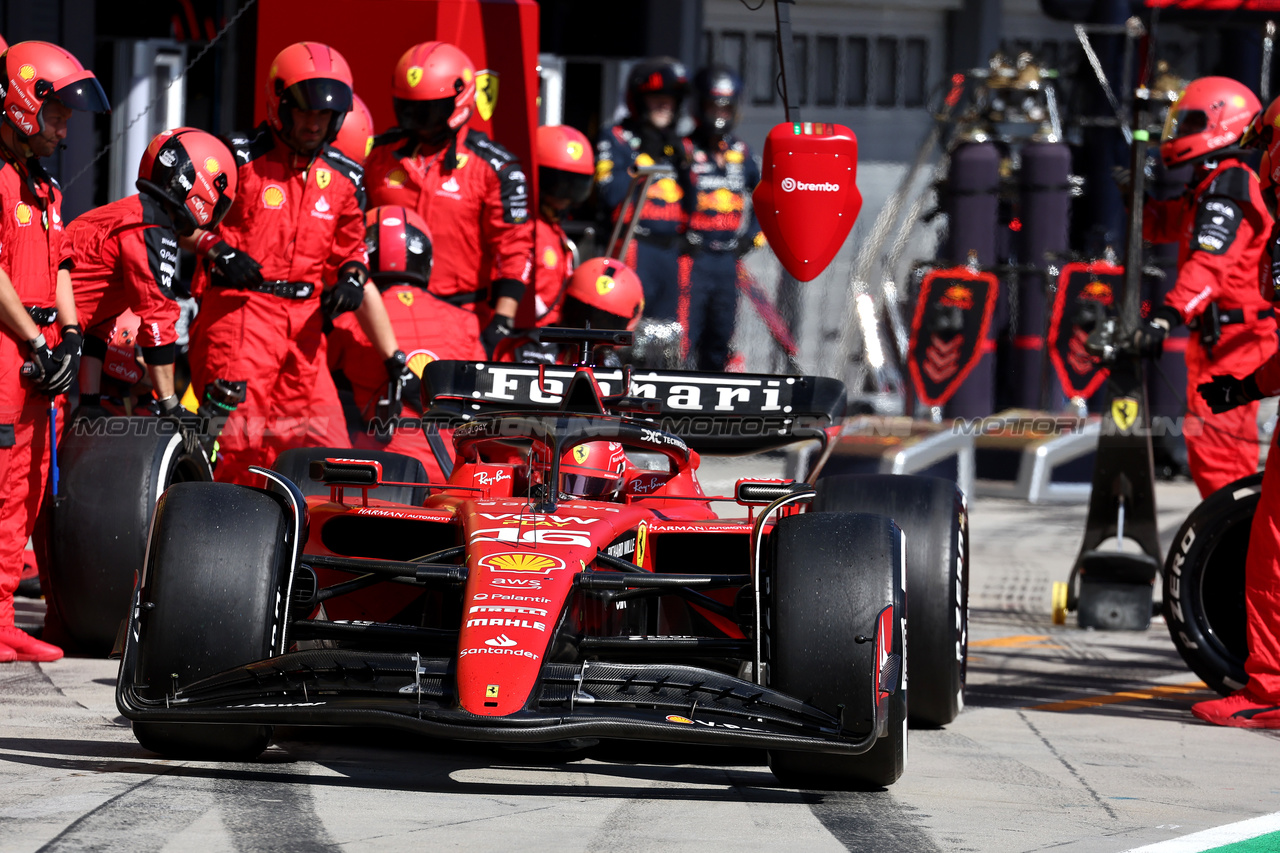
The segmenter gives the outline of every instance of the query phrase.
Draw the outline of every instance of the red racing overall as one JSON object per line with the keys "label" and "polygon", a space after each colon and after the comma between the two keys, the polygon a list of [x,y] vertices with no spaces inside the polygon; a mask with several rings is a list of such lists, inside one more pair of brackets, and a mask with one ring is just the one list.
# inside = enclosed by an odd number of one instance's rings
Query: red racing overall
{"label": "red racing overall", "polygon": [[87,338],[98,338],[104,349],[117,317],[129,308],[141,319],[138,340],[147,364],[173,364],[180,307],[172,288],[178,265],[178,238],[168,217],[158,203],[149,196],[133,195],[84,213],[67,226],[66,241],[76,263],[72,275],[77,314]]}
{"label": "red racing overall", "polygon": [[568,238],[560,224],[544,216],[539,216],[535,222],[535,257],[534,270],[536,321],[537,326],[558,326],[565,291],[573,271],[573,256],[569,249]]}
{"label": "red racing overall", "polygon": [[[422,430],[418,428],[400,428],[393,430],[389,443],[382,442],[368,432],[379,396],[385,393],[388,383],[384,362],[360,327],[353,312],[338,317],[329,336],[328,359],[330,368],[350,383],[362,430],[352,436],[352,446],[367,449],[382,449],[402,453],[420,459],[426,468],[430,482],[444,482],[445,478]],[[469,310],[444,303],[414,284],[395,284],[381,294],[399,345],[407,355],[407,366],[420,379],[425,365],[436,360],[486,360],[485,352],[478,339],[459,336],[456,330],[474,325],[475,317]],[[406,394],[403,417],[412,421],[420,417],[422,404],[416,391]],[[446,440],[444,445],[451,448],[453,442]]]}
{"label": "red racing overall", "polygon": [[1207,321],[1210,303],[1215,303],[1223,321],[1220,337],[1208,352],[1194,329],[1186,341],[1188,415],[1184,427],[1190,471],[1203,497],[1257,469],[1257,401],[1214,416],[1195,389],[1216,374],[1246,375],[1277,351],[1276,324],[1270,306],[1259,293],[1258,274],[1272,223],[1262,199],[1256,175],[1240,161],[1229,156],[1181,197],[1167,201],[1147,201],[1144,210],[1144,238],[1151,242],[1180,242],[1177,284],[1165,297],[1165,305],[1176,311],[1183,322],[1193,325]]}
{"label": "red racing overall", "polygon": [[[27,541],[32,534],[46,488],[50,450],[49,413],[50,397],[36,390],[19,375],[30,349],[6,327],[0,324],[0,627],[15,625],[13,595],[19,583]],[[22,303],[29,308],[54,309],[58,266],[66,257],[61,211],[61,191],[54,185],[38,181],[28,182],[24,166],[0,158],[0,267],[7,273]],[[62,340],[57,322],[36,320],[50,348]]]}
{"label": "red racing overall", "polygon": [[505,295],[520,300],[532,276],[533,236],[526,176],[518,160],[478,130],[464,129],[456,138],[456,168],[446,169],[449,145],[429,150],[397,131],[378,138],[365,166],[370,207],[398,204],[416,212],[426,221],[432,235],[434,263],[429,286],[432,294],[456,306],[464,306],[478,317],[476,329],[461,325],[450,333],[459,345],[479,340],[479,331],[491,318],[489,306]]}
{"label": "red racing overall", "polygon": [[233,414],[219,440],[220,457],[215,476],[221,481],[249,484],[257,480],[247,472],[248,465],[268,466],[282,450],[302,446],[350,446],[340,403],[327,366],[319,294],[324,284],[335,280],[338,269],[348,262],[367,264],[358,167],[328,144],[310,161],[280,142],[264,123],[248,135],[234,135],[227,141],[238,162],[238,196],[217,233],[228,245],[243,250],[261,265],[265,292],[220,286],[221,277],[201,269],[203,301],[191,333],[192,385],[200,398],[206,385],[218,378],[247,382],[247,398]]}

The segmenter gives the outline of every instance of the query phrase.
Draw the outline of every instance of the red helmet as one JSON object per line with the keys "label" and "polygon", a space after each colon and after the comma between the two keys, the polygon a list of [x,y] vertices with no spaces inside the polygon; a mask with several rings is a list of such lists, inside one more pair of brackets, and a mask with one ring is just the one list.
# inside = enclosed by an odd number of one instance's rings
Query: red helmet
{"label": "red helmet", "polygon": [[596,329],[633,330],[638,323],[644,307],[644,294],[640,279],[629,267],[619,261],[609,258],[595,258],[584,262],[574,272],[566,291],[561,323],[568,327],[583,327],[587,324]]}
{"label": "red helmet", "polygon": [[560,459],[560,494],[575,497],[613,497],[622,486],[628,462],[623,446],[617,442],[591,441],[574,446]]}
{"label": "red helmet", "polygon": [[353,102],[353,77],[347,61],[333,48],[317,42],[299,42],[285,48],[273,60],[266,83],[266,98],[268,121],[277,132],[286,133],[292,128],[292,109],[311,110],[333,110],[333,115],[325,141],[333,143]]}
{"label": "red helmet", "polygon": [[454,45],[438,41],[431,41],[415,45],[403,54],[396,65],[393,80],[393,101],[399,127],[415,132],[430,142],[441,142],[467,122],[471,115],[476,94],[475,67],[469,57]]}
{"label": "red helmet", "polygon": [[358,96],[353,94],[353,104],[332,144],[345,155],[359,164],[363,165],[373,145],[374,127],[372,115],[363,101]]}
{"label": "red helmet", "polygon": [[136,183],[138,189],[165,205],[177,231],[187,237],[197,228],[210,229],[224,218],[234,200],[237,184],[236,162],[229,149],[213,135],[193,128],[183,127],[165,131],[154,137],[145,150]]}
{"label": "red helmet", "polygon": [[539,186],[542,197],[561,199],[577,204],[583,203],[590,193],[594,179],[594,157],[592,147],[586,136],[574,128],[563,125],[537,127],[536,133],[536,158],[539,165]]}
{"label": "red helmet", "polygon": [[1192,81],[1169,109],[1162,136],[1161,157],[1166,166],[1171,167],[1206,156],[1216,151],[1236,145],[1261,107],[1259,100],[1243,83],[1225,77],[1204,77]]}
{"label": "red helmet", "polygon": [[425,221],[414,211],[401,206],[385,205],[370,210],[366,215],[366,244],[373,281],[382,291],[393,285],[407,283],[417,285],[425,289],[429,283],[433,262],[431,234]]}
{"label": "red helmet", "polygon": [[44,130],[43,108],[47,100],[54,99],[73,110],[108,112],[110,108],[108,99],[93,73],[85,69],[73,55],[57,45],[40,41],[27,41],[12,45],[0,58],[0,80],[4,81],[4,117],[24,136],[36,135]]}

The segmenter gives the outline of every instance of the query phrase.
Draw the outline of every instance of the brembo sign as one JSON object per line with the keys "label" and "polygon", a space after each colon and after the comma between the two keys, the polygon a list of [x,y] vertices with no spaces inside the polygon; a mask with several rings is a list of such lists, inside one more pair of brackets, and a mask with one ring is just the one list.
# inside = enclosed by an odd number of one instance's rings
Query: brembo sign
{"label": "brembo sign", "polygon": [[841,188],[838,184],[829,182],[813,183],[808,183],[789,177],[785,177],[779,183],[780,187],[784,192],[801,191],[824,192],[839,192]]}

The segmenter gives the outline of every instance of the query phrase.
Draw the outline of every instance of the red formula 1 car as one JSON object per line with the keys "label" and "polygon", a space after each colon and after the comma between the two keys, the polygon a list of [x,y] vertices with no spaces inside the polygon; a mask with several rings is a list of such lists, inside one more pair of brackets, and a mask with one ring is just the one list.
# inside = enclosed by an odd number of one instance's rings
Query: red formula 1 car
{"label": "red formula 1 car", "polygon": [[[175,484],[159,502],[123,650],[116,702],[144,746],[165,755],[243,758],[263,751],[275,725],[383,726],[464,741],[549,744],[609,738],[764,748],[774,774],[795,784],[864,787],[891,784],[904,769],[907,731],[907,576],[911,575],[912,613],[926,613],[919,642],[913,637],[911,693],[926,723],[947,723],[959,710],[963,688],[967,517],[962,495],[949,481],[907,477],[842,477],[809,484],[740,478],[731,496],[705,495],[697,477],[699,451],[748,452],[823,437],[844,413],[845,388],[828,378],[456,362],[434,362],[422,377],[427,421],[451,421],[456,461],[445,485],[416,482],[414,460],[337,458],[340,451],[295,451],[283,469],[308,456],[312,497],[281,472],[260,469],[266,489],[211,483]],[[626,448],[615,478],[584,478],[576,464],[601,446]],[[575,332],[583,346],[629,343],[630,333]],[[715,501],[737,502],[747,518],[723,519],[712,508]]]}

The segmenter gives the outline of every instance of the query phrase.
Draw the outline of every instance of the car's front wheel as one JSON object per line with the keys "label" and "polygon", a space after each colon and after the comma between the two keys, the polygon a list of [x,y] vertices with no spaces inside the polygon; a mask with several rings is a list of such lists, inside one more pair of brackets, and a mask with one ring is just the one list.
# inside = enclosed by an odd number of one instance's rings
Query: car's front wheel
{"label": "car's front wheel", "polygon": [[[177,689],[202,679],[270,656],[284,629],[288,610],[282,591],[289,565],[288,515],[281,498],[267,491],[223,483],[186,483],[169,488],[158,505],[141,590],[141,605],[135,687],[142,698],[161,703]],[[270,726],[134,721],[134,734],[143,747],[172,758],[249,759],[263,752],[271,738]]]}

